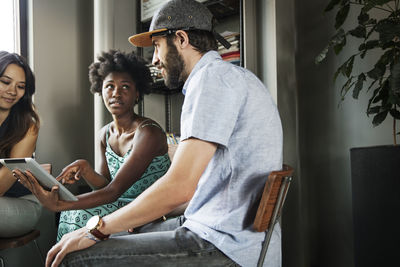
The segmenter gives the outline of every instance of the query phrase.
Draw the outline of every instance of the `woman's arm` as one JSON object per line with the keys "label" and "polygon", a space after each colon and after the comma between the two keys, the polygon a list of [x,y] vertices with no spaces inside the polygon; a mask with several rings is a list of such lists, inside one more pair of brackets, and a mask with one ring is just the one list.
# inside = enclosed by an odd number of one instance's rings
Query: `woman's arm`
{"label": "woman's arm", "polygon": [[75,203],[73,209],[79,209],[90,208],[115,201],[134,183],[141,177],[154,157],[167,153],[167,147],[165,135],[159,128],[152,126],[149,126],[138,129],[136,132],[132,144],[132,150],[122,166],[118,171],[114,179],[106,186],[101,189],[78,196],[79,201]]}
{"label": "woman's arm", "polygon": [[111,180],[105,156],[106,144],[106,136],[107,126],[104,126],[100,131],[98,136],[96,140],[97,146],[99,147],[100,155],[99,160],[96,166],[96,171],[92,168],[87,160],[77,160],[64,168],[57,178],[57,180],[62,181],[62,183],[72,184],[73,183],[81,178],[83,178],[90,187],[95,190],[105,187],[109,182]]}
{"label": "woman's arm", "polygon": [[58,211],[74,209],[81,209],[90,208],[115,201],[134,183],[140,178],[154,157],[167,153],[167,147],[165,135],[159,128],[153,126],[149,126],[139,129],[136,133],[133,140],[132,151],[117,173],[115,178],[106,186],[98,190],[77,196],[79,201],[75,202],[63,201],[59,200],[57,191],[47,192],[39,185],[34,177],[29,175],[25,176],[19,174],[22,183],[35,193],[35,194],[45,207],[54,211]]}
{"label": "woman's arm", "polygon": [[[14,146],[11,150],[10,154],[10,158],[20,158],[31,157],[35,149],[38,135],[38,130],[36,126],[31,126],[28,130],[25,136],[16,144]],[[11,171],[5,167],[1,167],[0,170],[0,196],[3,196],[16,181],[16,178],[13,176]]]}

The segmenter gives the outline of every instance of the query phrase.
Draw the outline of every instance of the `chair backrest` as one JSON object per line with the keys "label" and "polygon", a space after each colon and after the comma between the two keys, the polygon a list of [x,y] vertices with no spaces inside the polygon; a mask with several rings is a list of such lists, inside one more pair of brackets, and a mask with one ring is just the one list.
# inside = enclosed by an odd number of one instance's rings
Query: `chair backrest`
{"label": "chair backrest", "polygon": [[[284,164],[282,170],[278,171],[274,171],[270,173],[266,182],[264,188],[253,225],[254,229],[259,232],[264,232],[276,221],[272,220],[279,218],[282,207],[287,193],[292,176],[293,172],[293,168],[289,166]],[[274,210],[276,213],[276,218],[273,218]]]}
{"label": "chair backrest", "polygon": [[292,178],[293,168],[284,164],[282,170],[278,171],[274,171],[270,173],[265,184],[264,188],[253,225],[254,229],[259,232],[265,232],[265,237],[260,254],[257,266],[263,266],[264,261],[275,224],[278,221],[288,190]]}
{"label": "chair backrest", "polygon": [[40,236],[40,231],[38,230],[32,230],[30,232],[20,236],[16,237],[4,238],[0,238],[0,250],[11,248],[16,248],[24,245],[28,243],[33,240],[34,240]]}

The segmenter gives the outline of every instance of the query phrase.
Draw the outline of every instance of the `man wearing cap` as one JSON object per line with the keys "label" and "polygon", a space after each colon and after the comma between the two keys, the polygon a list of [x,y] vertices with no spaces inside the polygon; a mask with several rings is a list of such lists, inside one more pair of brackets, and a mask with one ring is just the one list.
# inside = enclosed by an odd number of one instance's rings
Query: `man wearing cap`
{"label": "man wearing cap", "polygon": [[[172,0],[163,5],[154,15],[149,32],[134,35],[128,39],[135,46],[154,46],[153,64],[160,68],[167,87],[175,88],[183,84],[184,101],[181,118],[181,141],[168,172],[130,204],[103,218],[93,216],[86,228],[68,234],[48,252],[46,266],[57,266],[65,256],[63,265],[72,266],[256,266],[264,235],[253,230],[252,225],[259,197],[269,172],[282,168],[282,130],[278,111],[268,91],[255,75],[245,69],[223,61],[216,51],[217,46],[216,39],[225,45],[226,41],[212,30],[212,15],[206,7],[193,0]],[[187,201],[190,201],[184,215],[182,226],[167,231],[109,236],[156,220]],[[281,266],[280,226],[276,225],[263,266]]]}

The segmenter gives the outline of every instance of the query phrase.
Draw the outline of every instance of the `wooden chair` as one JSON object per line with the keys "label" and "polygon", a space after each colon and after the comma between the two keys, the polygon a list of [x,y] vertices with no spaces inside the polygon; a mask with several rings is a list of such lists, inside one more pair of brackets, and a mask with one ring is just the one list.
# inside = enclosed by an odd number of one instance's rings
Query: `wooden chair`
{"label": "wooden chair", "polygon": [[260,254],[257,266],[262,266],[265,258],[274,227],[280,217],[282,208],[286,197],[291,180],[292,180],[293,168],[284,164],[282,170],[278,171],[272,171],[269,175],[264,188],[253,225],[254,229],[259,232],[265,232],[265,237]]}
{"label": "wooden chair", "polygon": [[[13,248],[17,248],[25,245],[32,241],[33,241],[37,249],[43,264],[44,266],[44,259],[39,247],[37,243],[37,239],[40,235],[40,231],[35,229],[23,235],[16,237],[4,238],[0,238],[0,250],[10,249]],[[50,173],[51,173],[52,169],[52,165],[50,164],[41,164],[41,165],[44,169]],[[5,264],[2,258],[0,256],[0,267],[4,267],[6,265]]]}
{"label": "wooden chair", "polygon": [[[13,248],[17,248],[25,245],[32,241],[34,242],[36,248],[40,256],[40,258],[44,266],[44,259],[36,240],[40,235],[40,231],[38,230],[33,230],[28,233],[17,237],[5,238],[0,238],[0,250],[10,249]],[[2,258],[0,256],[0,267],[4,267],[6,265],[5,264]]]}

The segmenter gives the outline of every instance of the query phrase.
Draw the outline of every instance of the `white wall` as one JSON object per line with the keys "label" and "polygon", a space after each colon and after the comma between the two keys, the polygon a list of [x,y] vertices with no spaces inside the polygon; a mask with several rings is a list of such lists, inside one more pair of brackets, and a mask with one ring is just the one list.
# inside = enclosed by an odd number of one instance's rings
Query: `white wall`
{"label": "white wall", "polygon": [[53,164],[53,173],[58,174],[65,165],[79,158],[85,158],[93,162],[93,98],[89,90],[88,67],[92,60],[93,50],[93,40],[92,27],[93,23],[92,2],[75,0],[66,1],[62,0],[36,0],[30,2],[30,22],[29,55],[36,77],[36,88],[35,103],[39,111],[42,121],[36,152],[37,157],[40,162],[48,162]]}
{"label": "white wall", "polygon": [[[36,77],[36,92],[34,101],[39,112],[42,121],[35,155],[40,163],[51,163],[53,167],[53,174],[57,176],[65,165],[79,158],[84,158],[93,163],[93,98],[89,90],[88,72],[87,68],[92,60],[93,49],[92,18],[92,1],[68,0],[29,0],[28,5],[29,51],[28,57]],[[55,242],[57,227],[57,223],[53,212],[43,209],[42,215],[37,227],[41,232],[38,242],[43,255],[46,255],[47,251]],[[39,256],[32,242],[30,248],[17,250],[19,254],[23,253],[25,257],[19,257],[20,264],[15,266],[33,266],[32,258],[36,260]],[[77,192],[77,186],[71,190]]]}
{"label": "white wall", "polygon": [[[310,252],[309,237],[307,231],[309,218],[307,215],[309,207],[306,202],[310,193],[301,174],[301,164],[302,160],[299,156],[299,127],[300,123],[298,117],[298,83],[296,75],[296,64],[295,57],[297,48],[296,43],[296,34],[295,11],[294,1],[290,0],[282,0],[280,1],[275,1],[276,22],[276,59],[277,101],[282,123],[284,138],[284,146],[283,150],[284,158],[284,162],[292,166],[295,170],[293,179],[283,212],[282,219],[282,234],[283,266],[310,266],[308,259]],[[269,72],[268,67],[271,63],[268,56],[271,52],[263,51],[264,55],[261,68],[266,78]],[[260,50],[263,50],[265,40],[269,38],[268,33],[262,31],[263,40],[260,44]],[[263,23],[261,22],[263,28],[268,27]],[[261,19],[263,15],[259,13]]]}

